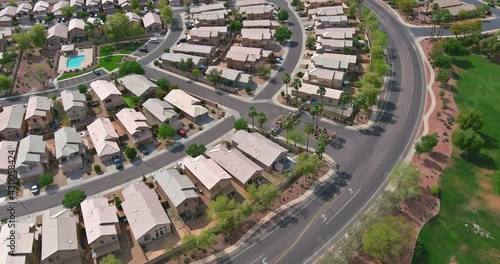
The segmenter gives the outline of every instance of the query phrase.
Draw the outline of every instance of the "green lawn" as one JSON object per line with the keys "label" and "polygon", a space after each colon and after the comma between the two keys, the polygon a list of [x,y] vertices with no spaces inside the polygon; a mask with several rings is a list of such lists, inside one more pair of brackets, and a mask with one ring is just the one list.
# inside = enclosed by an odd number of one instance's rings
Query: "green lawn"
{"label": "green lawn", "polygon": [[137,105],[137,103],[135,103],[132,96],[122,96],[122,97],[124,101],[127,106],[127,107],[131,108],[135,108]]}
{"label": "green lawn", "polygon": [[58,78],[59,81],[79,76],[103,67],[109,71],[111,71],[119,67],[124,57],[124,55],[118,55],[116,56],[112,56],[104,58],[100,58],[99,60],[99,64],[91,70],[80,72],[63,74],[62,76]]}
{"label": "green lawn", "polygon": [[[418,245],[414,256],[413,263],[434,263],[438,264],[457,263],[498,263],[500,254],[500,212],[488,206],[483,194],[491,195],[493,202],[498,202],[498,196],[493,196],[492,191],[481,187],[479,179],[483,179],[483,183],[487,183],[492,179],[488,179],[491,172],[498,169],[500,164],[500,145],[498,141],[500,137],[500,65],[491,62],[479,56],[454,57],[454,63],[462,69],[458,72],[458,80],[455,91],[455,99],[459,108],[472,107],[481,111],[486,122],[480,132],[486,143],[479,156],[470,160],[465,160],[454,154],[450,165],[445,171],[440,181],[441,195],[441,206],[439,214],[425,225],[418,238]],[[493,239],[483,237],[474,232],[473,224],[477,224],[483,232],[489,233]]]}
{"label": "green lawn", "polygon": [[142,46],[145,42],[143,41],[141,42],[135,42],[119,44],[114,45],[102,46],[100,48],[100,56],[104,56],[114,54],[130,54],[134,52]]}

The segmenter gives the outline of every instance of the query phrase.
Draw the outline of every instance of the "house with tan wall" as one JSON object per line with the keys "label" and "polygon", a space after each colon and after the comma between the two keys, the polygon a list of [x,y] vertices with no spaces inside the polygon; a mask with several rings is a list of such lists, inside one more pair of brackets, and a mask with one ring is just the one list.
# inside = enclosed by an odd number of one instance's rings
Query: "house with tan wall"
{"label": "house with tan wall", "polygon": [[225,15],[224,13],[211,13],[205,14],[207,13],[202,13],[200,14],[194,15],[194,21],[195,27],[199,27],[216,26],[223,26],[226,24]]}
{"label": "house with tan wall", "polygon": [[30,135],[20,140],[17,152],[16,165],[16,169],[18,173],[18,177],[24,182],[30,182],[38,180],[38,176],[44,173],[52,157],[46,146],[45,142],[43,140],[43,136],[37,135]]}
{"label": "house with tan wall", "polygon": [[84,10],[85,4],[85,0],[70,0],[70,4],[69,5],[75,8],[75,13],[78,13]]}
{"label": "house with tan wall", "polygon": [[275,29],[279,27],[280,25],[281,24],[277,21],[268,19],[264,19],[262,20],[244,20],[243,23],[243,28],[264,28]]}
{"label": "house with tan wall", "polygon": [[[33,223],[17,222],[14,226],[8,225],[3,225],[0,231],[0,263],[13,264],[36,264],[40,262],[40,251],[41,253],[40,235]],[[12,242],[17,247],[12,252],[9,246]]]}
{"label": "house with tan wall", "polygon": [[127,133],[129,137],[136,145],[141,144],[149,143],[153,140],[150,126],[147,123],[147,119],[142,113],[130,108],[125,108],[116,114],[117,119],[121,125]]}
{"label": "house with tan wall", "polygon": [[124,105],[125,104],[121,93],[118,89],[113,82],[102,80],[98,80],[91,83],[90,85],[92,89],[92,93],[100,100],[102,106],[107,110],[111,110]]}
{"label": "house with tan wall", "polygon": [[15,19],[17,10],[17,7],[12,6],[8,6],[1,10],[0,11],[0,25],[5,27],[10,26],[12,25]]}
{"label": "house with tan wall", "polygon": [[41,19],[45,18],[48,14],[50,9],[49,7],[49,3],[45,1],[40,1],[36,2],[33,8],[33,15],[35,19]]}
{"label": "house with tan wall", "polygon": [[344,50],[353,48],[353,41],[351,40],[337,39],[325,39],[321,37],[317,39],[316,44],[316,51],[318,54],[325,53],[344,53]]}
{"label": "house with tan wall", "polygon": [[336,27],[347,27],[348,25],[348,20],[347,16],[343,15],[336,15],[332,16],[317,16],[314,22],[316,30],[317,29],[329,28]]}
{"label": "house with tan wall", "polygon": [[87,126],[88,134],[91,139],[94,148],[97,154],[103,163],[110,162],[115,155],[120,155],[119,136],[113,126],[109,118],[99,118]]}
{"label": "house with tan wall", "polygon": [[58,23],[48,29],[47,32],[47,38],[46,36],[48,46],[57,46],[69,41],[68,33],[68,29],[65,24],[61,23]]}
{"label": "house with tan wall", "polygon": [[50,124],[53,120],[53,113],[54,115],[53,106],[53,101],[47,97],[39,96],[31,96],[28,101],[26,109],[25,121],[27,122],[28,128],[30,133],[38,133],[50,130]]}
{"label": "house with tan wall", "polygon": [[227,67],[233,69],[239,70],[247,72],[252,71],[258,66],[263,64],[264,53],[261,48],[244,47],[236,46],[232,46],[227,53],[226,58]]}
{"label": "house with tan wall", "polygon": [[63,127],[54,133],[55,145],[55,156],[59,163],[60,169],[65,173],[81,169],[83,168],[83,160],[82,155],[84,155],[86,151],[86,147],[83,142],[81,134],[77,132],[75,127]]}
{"label": "house with tan wall", "polygon": [[149,12],[142,18],[144,27],[145,28],[147,33],[150,33],[159,32],[163,30],[163,24],[160,15],[157,14],[152,12]]}
{"label": "house with tan wall", "polygon": [[316,8],[306,10],[309,16],[309,17],[320,16],[324,16],[343,15],[344,13],[343,7],[342,5],[339,5],[335,6],[327,6]]}
{"label": "house with tan wall", "polygon": [[274,19],[274,9],[272,6],[268,5],[254,5],[256,6],[252,6],[240,7],[240,12],[241,12],[244,19],[251,20],[257,20],[270,19],[270,20]]}
{"label": "house with tan wall", "polygon": [[235,190],[231,183],[231,175],[229,174],[217,164],[214,160],[205,158],[202,154],[196,158],[186,157],[183,161],[184,172],[195,185],[199,187],[201,193],[210,199],[215,199],[219,195],[223,194],[228,195],[232,194]]}
{"label": "house with tan wall", "polygon": [[303,78],[303,82],[308,84],[321,85],[325,86],[327,88],[340,89],[344,80],[345,72],[319,68],[312,68],[307,71]]}
{"label": "house with tan wall", "polygon": [[68,33],[71,40],[73,40],[76,38],[82,38],[87,36],[87,33],[85,29],[85,24],[84,20],[76,18],[74,18],[69,21],[68,29]]}
{"label": "house with tan wall", "polygon": [[208,60],[212,58],[215,54],[217,50],[215,46],[201,45],[185,43],[182,43],[171,49],[173,53],[181,53],[205,58]]}
{"label": "house with tan wall", "polygon": [[187,43],[192,44],[203,45],[214,46],[218,46],[222,40],[228,39],[228,32],[227,27],[223,26],[219,27],[204,27],[196,28],[190,31],[190,35],[187,38]]}
{"label": "house with tan wall", "polygon": [[155,96],[155,93],[158,86],[143,75],[135,74],[131,74],[125,76],[118,79],[118,83],[129,92],[134,95],[140,98],[144,101],[150,98]]}
{"label": "house with tan wall", "polygon": [[182,127],[182,123],[179,120],[179,115],[171,104],[163,100],[156,98],[151,98],[144,102],[142,106],[143,112],[147,119],[147,122],[152,126],[160,127],[163,124],[168,124],[177,129],[179,129]]}
{"label": "house with tan wall", "polygon": [[260,48],[265,49],[269,49],[269,50],[273,48],[275,44],[275,40],[273,38],[273,30],[266,28],[241,28],[241,38],[242,40],[241,45],[244,47]]}
{"label": "house with tan wall", "polygon": [[1,107],[0,105],[0,140],[19,140],[24,137],[28,127],[25,119],[26,107],[22,104],[16,104],[16,105]]}
{"label": "house with tan wall", "polygon": [[179,89],[174,89],[167,94],[164,99],[166,101],[180,110],[183,116],[196,123],[206,119],[209,115],[209,111],[205,107],[201,106],[201,101],[187,93]]}
{"label": "house with tan wall", "polygon": [[320,96],[317,92],[319,88],[319,86],[311,84],[303,84],[299,90],[292,90],[292,95],[299,97],[297,98],[302,98],[308,101],[313,101],[320,102],[324,105],[331,106],[339,106],[340,95],[344,92],[336,89],[326,88],[326,93],[322,97],[322,102]]}
{"label": "house with tan wall", "polygon": [[88,117],[89,111],[85,95],[77,91],[65,90],[61,92],[61,97],[63,108],[67,115],[70,121],[74,122],[78,122],[84,120]]}

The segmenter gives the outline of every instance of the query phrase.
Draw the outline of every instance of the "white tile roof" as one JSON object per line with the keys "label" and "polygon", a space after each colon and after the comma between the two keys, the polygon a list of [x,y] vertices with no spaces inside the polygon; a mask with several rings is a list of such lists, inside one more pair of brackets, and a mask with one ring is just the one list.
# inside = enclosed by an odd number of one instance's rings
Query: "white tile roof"
{"label": "white tile roof", "polygon": [[2,17],[6,17],[13,18],[15,15],[17,11],[17,7],[9,6],[8,6],[1,10],[0,11],[0,18]]}
{"label": "white tile roof", "polygon": [[161,100],[157,98],[151,98],[144,102],[143,105],[144,109],[145,109],[154,116],[162,123],[176,116],[178,114],[174,111],[174,107],[172,105],[165,101]]}
{"label": "white tile roof", "polygon": [[[317,96],[317,93],[319,86],[310,84],[303,84],[301,88],[297,91],[313,96]],[[329,98],[338,100],[340,99],[340,95],[344,92],[343,91],[335,89],[328,88],[324,88],[326,89],[326,94],[322,97],[327,98]]]}
{"label": "white tile roof", "polygon": [[[30,223],[23,223],[17,222],[15,226],[10,226],[6,224],[2,226],[0,233],[0,263],[13,264],[24,264],[28,263],[27,260],[26,255],[32,253],[34,241],[34,233],[30,232],[31,227],[34,224]],[[14,255],[9,254],[10,250],[9,245],[14,240],[15,246],[15,251]],[[15,238],[11,240],[11,232],[15,232],[14,233]]]}
{"label": "white tile roof", "polygon": [[344,76],[344,72],[327,69],[319,68],[313,68],[308,71],[308,72],[305,77],[305,79],[307,75],[322,79],[333,80],[343,80]]}
{"label": "white tile roof", "polygon": [[71,251],[76,250],[79,248],[78,244],[80,243],[77,231],[77,225],[78,219],[76,216],[72,216],[69,209],[65,209],[61,211],[48,210],[43,214],[42,231],[42,241],[41,260],[43,261],[55,253],[61,251]]}
{"label": "white tile roof", "polygon": [[21,104],[16,104],[18,105],[7,106],[3,107],[3,111],[1,112],[0,113],[0,131],[2,131],[9,128],[14,129],[21,129],[24,118],[26,111],[26,110],[25,106]]}
{"label": "white tile roof", "polygon": [[226,59],[231,59],[237,61],[247,62],[247,61],[251,62],[255,62],[262,58],[262,49],[258,48],[244,47],[236,46],[232,46],[229,50],[226,56]]}
{"label": "white tile roof", "polygon": [[174,89],[165,96],[164,100],[175,106],[185,113],[192,117],[200,116],[208,113],[208,109],[204,108],[204,107],[199,105],[201,101],[179,89]]}
{"label": "white tile roof", "polygon": [[149,12],[142,18],[144,26],[146,28],[154,24],[162,24],[162,22],[160,17],[158,14],[151,12]]}
{"label": "white tile roof", "polygon": [[70,20],[68,30],[70,31],[74,29],[85,29],[85,24],[84,20],[76,18],[74,18]]}
{"label": "white tile roof", "polygon": [[268,19],[265,19],[261,20],[244,20],[243,23],[243,28],[250,27],[265,27],[267,28],[280,25],[279,22],[275,21],[272,21]]}
{"label": "white tile roof", "polygon": [[84,6],[85,4],[85,0],[70,0],[70,6]]}
{"label": "white tile roof", "polygon": [[63,7],[68,6],[71,4],[67,1],[59,1],[53,5],[51,10],[53,11],[51,12],[55,14],[53,15],[62,15],[61,11],[59,10]]}
{"label": "white tile roof", "polygon": [[226,9],[223,4],[224,3],[215,3],[217,4],[203,5],[202,5],[191,8],[190,12],[191,14],[195,14],[210,11]]}
{"label": "white tile roof", "polygon": [[260,40],[268,40],[272,39],[272,32],[270,29],[266,28],[242,28],[241,31],[241,36],[243,39]]}
{"label": "white tile roof", "polygon": [[58,159],[61,157],[68,157],[72,154],[78,154],[80,150],[80,146],[83,142],[80,133],[77,132],[75,127],[63,127],[54,133],[56,153],[56,158]]}
{"label": "white tile roof", "polygon": [[327,28],[323,29],[316,29],[315,31],[315,35],[327,39],[352,39],[355,34],[355,28]]}
{"label": "white tile roof", "polygon": [[126,89],[133,93],[135,95],[139,97],[143,95],[149,90],[158,88],[158,86],[154,83],[145,77],[146,76],[135,74],[131,74],[118,79]]}
{"label": "white tile roof", "polygon": [[43,140],[43,136],[37,135],[29,135],[21,140],[19,146],[17,153],[16,164],[16,168],[21,167],[25,162],[29,163],[34,162],[32,163],[37,163],[41,161],[41,156],[46,154],[46,146]]}
{"label": "white tile roof", "polygon": [[117,142],[119,137],[112,124],[109,118],[99,118],[87,126],[88,132],[98,156],[111,155],[120,152],[120,148]]}
{"label": "white tile roof", "polygon": [[149,188],[141,181],[133,184],[124,189],[122,193],[125,199],[122,206],[135,239],[139,239],[152,229],[159,225],[171,224],[171,222],[165,211],[158,200],[158,196],[154,190]]}
{"label": "white tile roof", "polygon": [[202,54],[211,55],[215,52],[215,48],[214,46],[200,45],[186,43],[182,43],[172,49],[173,52],[188,53],[195,53]]}
{"label": "white tile roof", "polygon": [[47,97],[39,96],[30,96],[27,105],[25,119],[27,119],[36,116],[40,117],[44,117],[47,116],[47,112],[52,108],[53,104],[52,100]]}
{"label": "white tile roof", "polygon": [[245,73],[243,72],[238,70],[220,67],[218,66],[209,66],[206,72],[210,72],[212,69],[216,69],[220,71],[222,71],[221,77],[224,79],[232,81],[237,81],[240,75]]}
{"label": "white tile roof", "polygon": [[164,191],[167,196],[174,206],[178,206],[188,199],[197,198],[199,197],[194,190],[195,188],[194,184],[192,183],[186,175],[181,175],[177,170],[173,169],[161,169],[155,173],[155,178],[158,184]]}
{"label": "white tile roof", "polygon": [[219,165],[242,183],[246,184],[250,178],[258,172],[261,172],[263,169],[244,155],[236,148],[229,150],[225,147],[221,145],[219,145],[214,148],[208,151],[207,155]]}
{"label": "white tile roof", "polygon": [[84,221],[87,240],[89,244],[94,242],[103,236],[117,235],[117,232],[115,224],[118,223],[118,218],[116,212],[116,207],[113,205],[109,205],[106,198],[88,198],[80,204],[82,215]]}
{"label": "white tile roof", "polygon": [[249,132],[243,130],[239,130],[232,136],[232,141],[238,144],[237,147],[239,149],[243,152],[259,161],[263,164],[269,167],[277,160],[280,155],[288,151],[284,148],[256,132],[252,133],[247,133]]}
{"label": "white tile roof", "polygon": [[231,176],[223,169],[213,160],[205,158],[202,154],[195,158],[187,156],[183,161],[183,166],[189,170],[209,191],[215,186],[222,180],[231,179]]}
{"label": "white tile roof", "polygon": [[67,111],[74,107],[80,108],[84,108],[87,102],[86,103],[86,98],[84,94],[83,94],[78,91],[65,90],[61,92],[61,97],[64,110]]}
{"label": "white tile roof", "polygon": [[47,11],[49,8],[49,4],[47,2],[43,1],[39,1],[34,5],[33,9],[34,13],[35,11],[40,12]]}
{"label": "white tile roof", "polygon": [[161,55],[160,59],[166,61],[176,63],[180,63],[182,59],[186,60],[190,58],[191,58],[194,64],[196,65],[200,65],[200,62],[205,60],[205,58],[191,55],[187,54],[173,53],[165,53]]}
{"label": "white tile roof", "polygon": [[262,5],[266,5],[269,3],[265,0],[238,0],[235,2],[235,6],[240,7],[247,6]]}
{"label": "white tile roof", "polygon": [[68,37],[68,29],[65,24],[61,23],[58,23],[51,27],[47,30],[48,34],[47,33],[47,38],[55,37],[59,37],[65,39]]}
{"label": "white tile roof", "polygon": [[335,15],[343,15],[344,13],[342,4],[338,6],[321,7],[319,8],[309,10],[308,13],[310,15],[326,16]]}
{"label": "white tile roof", "polygon": [[147,119],[146,118],[142,113],[130,108],[125,108],[116,114],[117,119],[121,122],[123,126],[127,131],[130,135],[134,135],[136,132],[140,132],[145,129],[149,129],[149,125],[146,123]]}
{"label": "white tile roof", "polygon": [[322,54],[317,54],[312,57],[313,64],[317,67],[321,67],[331,69],[348,69],[350,63],[351,64],[355,64],[357,61],[357,57],[354,55],[337,54],[329,53],[326,53]]}
{"label": "white tile roof", "polygon": [[27,13],[31,12],[33,8],[31,4],[29,3],[24,2],[18,5],[16,13],[24,12]]}
{"label": "white tile roof", "polygon": [[121,96],[122,95],[120,91],[118,89],[113,82],[109,82],[104,80],[99,80],[92,82],[90,85],[92,89],[97,96],[101,101],[103,101],[112,95],[117,95]]}

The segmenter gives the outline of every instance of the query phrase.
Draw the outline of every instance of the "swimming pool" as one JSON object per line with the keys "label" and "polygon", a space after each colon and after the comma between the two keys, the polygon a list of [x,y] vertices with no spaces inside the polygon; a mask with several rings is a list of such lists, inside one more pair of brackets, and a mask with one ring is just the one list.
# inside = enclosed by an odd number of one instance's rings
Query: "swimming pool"
{"label": "swimming pool", "polygon": [[74,56],[70,57],[67,59],[66,68],[70,69],[77,68],[81,67],[81,65],[85,58],[85,55],[80,55],[78,56]]}

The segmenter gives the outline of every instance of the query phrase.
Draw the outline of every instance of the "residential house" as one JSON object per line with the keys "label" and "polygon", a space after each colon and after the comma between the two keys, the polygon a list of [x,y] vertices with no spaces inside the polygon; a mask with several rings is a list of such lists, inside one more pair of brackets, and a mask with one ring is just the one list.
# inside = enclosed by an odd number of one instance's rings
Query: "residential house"
{"label": "residential house", "polygon": [[101,1],[99,0],[86,0],[85,3],[85,7],[87,10],[87,12],[99,12],[99,6],[101,5]]}
{"label": "residential house", "polygon": [[226,10],[226,9],[223,4],[224,3],[215,3],[217,4],[202,5],[196,6],[192,8],[191,7],[190,14],[193,15],[198,14],[210,11],[222,10]]}
{"label": "residential house", "polygon": [[64,90],[61,92],[61,97],[64,111],[65,111],[68,117],[71,122],[77,122],[87,119],[89,111],[85,95],[78,91]]}
{"label": "residential house", "polygon": [[161,169],[156,172],[155,179],[158,187],[158,192],[161,198],[166,200],[171,210],[175,212],[175,214],[185,221],[187,221],[194,218],[196,214],[200,209],[199,198],[196,192],[196,188],[195,186],[186,175],[181,175],[176,169]]}
{"label": "residential house", "polygon": [[76,170],[83,168],[83,161],[82,156],[85,154],[86,148],[84,144],[80,133],[76,131],[76,127],[63,127],[54,133],[55,143],[55,156],[59,163],[59,166],[64,173],[70,172]]}
{"label": "residential house", "polygon": [[235,6],[241,8],[243,7],[254,6],[268,5],[270,3],[265,0],[238,0],[236,1],[235,2]]}
{"label": "residential house", "polygon": [[243,28],[266,28],[275,29],[279,27],[280,25],[281,24],[277,21],[268,19],[264,19],[262,20],[244,20],[243,23]]}
{"label": "residential house", "polygon": [[143,75],[135,74],[130,74],[132,75],[127,75],[118,79],[118,82],[127,90],[134,95],[142,99],[142,100],[146,100],[151,97],[155,97],[155,92],[158,86]]}
{"label": "residential house", "polygon": [[171,222],[160,202],[158,199],[158,195],[154,190],[149,188],[141,181],[129,186],[122,191],[125,200],[122,204],[123,210],[124,211],[134,238],[139,244],[144,245],[152,241],[160,239],[171,233]]}
{"label": "residential house", "polygon": [[247,72],[254,70],[255,68],[263,63],[262,59],[264,55],[262,49],[260,48],[243,47],[237,46],[232,46],[229,50],[226,56],[227,67],[230,68]]}
{"label": "residential house", "polygon": [[192,121],[196,123],[200,121],[205,120],[209,115],[209,111],[204,107],[200,105],[201,101],[194,97],[179,89],[173,89],[165,96],[164,100],[176,107],[182,112],[185,117]]}
{"label": "residential house", "polygon": [[49,3],[45,1],[39,1],[37,2],[36,2],[33,8],[33,15],[35,19],[42,19],[46,17],[48,15],[49,11]]}
{"label": "residential house", "polygon": [[43,136],[35,135],[29,135],[20,141],[19,146],[17,152],[16,164],[15,168],[16,168],[18,177],[24,182],[29,182],[36,181],[39,175],[43,174],[48,163],[51,158],[50,154],[43,139]]}
{"label": "residential house", "polygon": [[31,133],[46,131],[50,129],[50,125],[53,120],[53,101],[47,97],[39,96],[30,96],[27,104],[26,111],[25,119],[27,123],[30,134]]}
{"label": "residential house", "polygon": [[337,15],[333,16],[320,16],[316,17],[315,24],[316,29],[330,28],[335,27],[347,27],[348,25],[348,20],[347,16],[343,15]]}
{"label": "residential house", "polygon": [[64,7],[68,6],[70,5],[69,1],[58,1],[52,6],[51,11],[52,13],[57,19],[65,17],[63,16],[65,15],[61,12],[61,8]]}
{"label": "residential house", "polygon": [[157,14],[152,12],[148,12],[142,19],[144,27],[145,28],[147,33],[159,32],[163,30],[163,24],[161,20],[160,15]]}
{"label": "residential house", "polygon": [[332,70],[328,69],[318,68],[312,68],[305,74],[303,78],[303,82],[316,85],[322,85],[328,88],[341,89],[342,84],[344,79],[345,72]]}
{"label": "residential house", "polygon": [[117,215],[116,206],[108,204],[107,198],[88,198],[80,204],[82,218],[84,222],[87,241],[90,246],[93,258],[98,258],[111,253],[117,253],[121,252],[120,243],[117,236],[121,234],[121,230]]}
{"label": "residential house", "polygon": [[82,263],[83,249],[82,251],[80,240],[80,232],[78,226],[78,215],[73,215],[70,209],[66,209],[59,211],[53,209],[49,209],[43,214],[42,231],[41,264],[51,264],[56,263],[60,264],[65,263]]}
{"label": "residential house", "polygon": [[226,26],[222,26],[220,27],[206,27],[196,28],[190,31],[190,34],[187,39],[187,43],[192,44],[212,46],[218,46],[221,40],[225,40],[228,36],[228,31]]}
{"label": "residential house", "polygon": [[143,143],[149,143],[153,140],[150,126],[146,123],[147,119],[142,113],[130,108],[125,108],[116,114],[117,119],[119,122],[136,145]]}
{"label": "residential house", "polygon": [[260,48],[267,49],[271,49],[275,46],[275,41],[272,37],[273,33],[270,29],[260,28],[241,28],[241,38],[242,40],[241,45],[245,47]]}
{"label": "residential house", "polygon": [[470,4],[466,4],[459,0],[436,0],[431,3],[438,5],[437,6],[440,8],[449,10],[451,15],[456,16],[458,15],[461,10],[467,11],[471,11],[476,9],[475,5]]}
{"label": "residential house", "polygon": [[318,68],[322,68],[334,70],[343,71],[348,73],[357,71],[357,65],[356,67],[357,58],[355,55],[335,54],[326,53],[324,54],[316,54],[311,58],[314,67]]}
{"label": "residential house", "polygon": [[240,187],[245,188],[249,184],[256,183],[262,176],[263,169],[258,165],[244,155],[236,148],[232,149],[227,149],[224,145],[219,145],[214,148],[208,151],[207,155],[226,171],[234,177],[235,181]]}
{"label": "residential house", "polygon": [[24,137],[27,130],[27,124],[25,120],[26,107],[22,104],[16,104],[16,105],[1,107],[0,105],[0,140],[18,140]]}
{"label": "residential house", "polygon": [[103,11],[107,13],[114,13],[115,8],[116,8],[114,0],[101,0],[101,3]]}
{"label": "residential house", "polygon": [[[8,182],[8,177],[10,173],[15,176],[14,172],[13,172],[11,163],[15,161],[15,154],[17,150],[17,146],[18,142],[14,141],[9,141],[5,140],[0,142],[0,191],[5,191],[7,187],[6,185]],[[11,169],[9,173],[9,166]]]}
{"label": "residential house", "polygon": [[58,23],[48,29],[47,31],[48,33],[46,39],[47,37],[47,45],[50,46],[56,46],[69,41],[68,34],[68,29],[65,24],[61,23]]}
{"label": "residential house", "polygon": [[225,15],[224,13],[211,13],[205,14],[207,13],[199,13],[201,14],[194,15],[194,21],[195,27],[217,26],[223,26],[226,24]]}
{"label": "residential house", "polygon": [[255,5],[257,6],[253,6],[241,7],[240,10],[244,19],[249,20],[257,20],[270,19],[270,20],[274,19],[274,9],[272,6],[268,5]]}
{"label": "residential house", "polygon": [[98,97],[101,102],[102,106],[107,110],[111,110],[124,105],[124,101],[121,93],[118,89],[113,82],[109,82],[104,80],[97,80],[90,84],[93,93]]}
{"label": "residential house", "polygon": [[263,168],[267,171],[271,171],[277,163],[284,162],[287,158],[287,149],[283,148],[278,144],[265,137],[258,132],[250,133],[244,130],[239,130],[233,135],[232,140],[232,144],[246,156]]}
{"label": "residential house", "polygon": [[[353,42],[352,40],[332,39],[324,39],[320,37],[317,41],[316,44],[316,51],[318,54],[325,53],[350,53],[350,50],[353,46]],[[344,51],[348,51],[349,52],[344,52]]]}
{"label": "residential house", "polygon": [[87,126],[88,134],[90,137],[97,155],[98,155],[102,162],[105,163],[110,162],[115,155],[120,155],[119,136],[115,130],[109,118],[99,118]]}
{"label": "residential house", "polygon": [[322,97],[322,102],[320,96],[317,92],[319,88],[319,86],[311,84],[303,84],[299,90],[292,90],[292,95],[299,97],[297,98],[302,98],[308,101],[312,101],[319,102],[326,106],[338,106],[339,104],[340,95],[344,92],[343,91],[335,89],[326,88],[326,93]]}
{"label": "residential house", "polygon": [[32,14],[32,10],[33,8],[31,4],[26,2],[23,2],[17,6],[16,15],[17,20],[20,21],[25,21],[30,20],[30,15]]}
{"label": "residential house", "polygon": [[[306,10],[309,10],[317,8],[330,6],[332,5],[332,1],[330,0],[305,0],[304,2],[304,6]],[[341,5],[340,7],[342,7]]]}
{"label": "residential house", "polygon": [[[0,263],[11,264],[35,264],[40,262],[40,235],[33,223],[24,223],[16,221],[15,225],[6,224],[1,227],[0,234]],[[10,249],[11,244],[15,244],[15,250]]]}
{"label": "residential house", "polygon": [[244,88],[249,85],[253,84],[253,76],[249,74],[247,74],[241,71],[227,68],[223,68],[218,66],[209,66],[207,70],[207,72],[209,72],[213,69],[217,69],[217,70],[222,72],[221,76],[223,80],[222,83],[227,86],[234,87],[240,87]]}
{"label": "residential house", "polygon": [[212,46],[200,45],[185,43],[181,43],[172,49],[173,53],[180,53],[192,55],[206,58],[207,60],[214,56],[216,52],[216,47]]}
{"label": "residential house", "polygon": [[337,39],[341,40],[348,39],[352,39],[356,34],[355,28],[350,27],[352,28],[331,28],[319,29],[315,30],[315,35],[318,40],[318,38],[329,39]]}
{"label": "residential house", "polygon": [[205,158],[202,154],[199,157],[193,158],[189,156],[184,159],[182,163],[184,168],[184,172],[189,178],[199,189],[201,193],[211,199],[215,199],[219,195],[225,194],[226,195],[231,195],[235,191],[233,186],[231,184],[231,175],[219,166],[214,160]]}
{"label": "residential house", "polygon": [[131,5],[129,0],[118,0],[118,4],[120,7],[122,9],[127,11],[131,11],[132,9]]}
{"label": "residential house", "polygon": [[201,57],[184,54],[178,53],[163,53],[160,58],[161,61],[163,65],[171,66],[172,67],[179,68],[179,65],[183,59],[185,62],[187,59],[191,59],[196,67],[199,67],[203,65],[207,65],[207,60],[205,57]]}
{"label": "residential house", "polygon": [[4,26],[6,27],[11,26],[14,21],[15,17],[16,17],[17,7],[9,6],[8,6],[1,10],[0,11],[0,26]]}
{"label": "residential house", "polygon": [[137,24],[141,25],[142,19],[140,16],[133,12],[127,12],[126,15],[129,19],[130,22],[129,23],[132,27],[132,25]]}
{"label": "residential house", "polygon": [[85,27],[86,25],[84,20],[76,18],[74,18],[70,20],[68,28],[69,37],[73,40],[76,38],[82,38],[87,36],[87,31],[86,33]]}
{"label": "residential house", "polygon": [[70,0],[70,6],[74,7],[75,9],[75,13],[78,13],[84,10],[85,4],[85,0]]}
{"label": "residential house", "polygon": [[[343,6],[341,5],[337,5],[339,6],[331,6],[316,8],[307,10],[309,17],[320,16],[328,16],[343,15],[344,13]],[[322,1],[324,0],[319,0]]]}
{"label": "residential house", "polygon": [[159,127],[163,124],[169,124],[175,128],[181,129],[182,125],[178,119],[178,115],[173,106],[167,102],[157,98],[151,98],[142,104],[144,114],[147,118],[149,124],[153,126]]}

